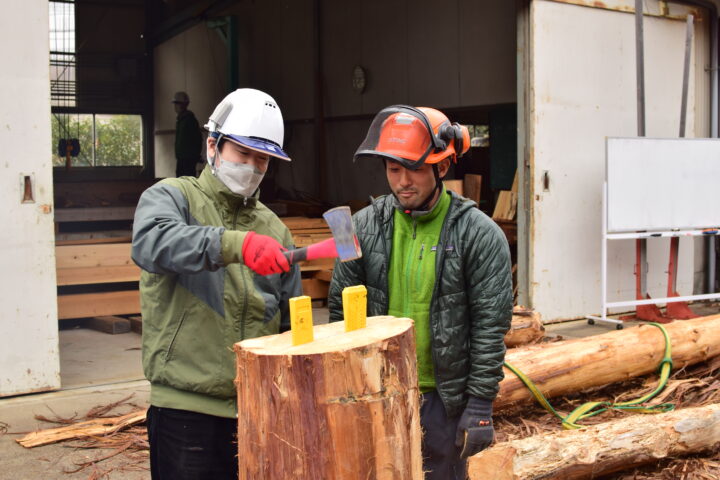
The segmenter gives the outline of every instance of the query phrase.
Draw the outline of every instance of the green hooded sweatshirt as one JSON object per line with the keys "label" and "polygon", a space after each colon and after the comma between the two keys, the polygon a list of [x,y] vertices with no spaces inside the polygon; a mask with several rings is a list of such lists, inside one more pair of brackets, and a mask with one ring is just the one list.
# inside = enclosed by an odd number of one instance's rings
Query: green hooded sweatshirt
{"label": "green hooded sweatshirt", "polygon": [[430,211],[422,214],[408,214],[398,209],[394,212],[393,248],[391,255],[389,274],[389,315],[412,318],[415,322],[415,332],[419,387],[424,393],[436,387],[431,350],[430,307],[435,281],[436,252],[443,224],[450,205],[450,195],[443,189],[438,200]]}

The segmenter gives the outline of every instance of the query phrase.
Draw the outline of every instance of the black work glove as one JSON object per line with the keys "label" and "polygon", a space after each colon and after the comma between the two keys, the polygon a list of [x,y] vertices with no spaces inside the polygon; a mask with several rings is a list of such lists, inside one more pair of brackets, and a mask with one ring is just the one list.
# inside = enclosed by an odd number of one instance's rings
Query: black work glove
{"label": "black work glove", "polygon": [[492,402],[471,395],[458,424],[456,438],[456,446],[462,447],[461,458],[466,458],[480,452],[491,444],[494,438],[494,430],[492,420]]}

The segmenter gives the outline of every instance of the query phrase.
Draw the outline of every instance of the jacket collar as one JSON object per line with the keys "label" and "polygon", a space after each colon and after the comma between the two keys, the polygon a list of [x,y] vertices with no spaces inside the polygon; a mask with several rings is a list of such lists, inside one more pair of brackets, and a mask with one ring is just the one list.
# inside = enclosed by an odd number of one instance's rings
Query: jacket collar
{"label": "jacket collar", "polygon": [[392,197],[395,209],[406,215],[409,215],[412,219],[421,223],[431,221],[438,216],[442,209],[441,205],[449,203],[450,199],[446,192],[446,190],[443,186],[440,191],[440,194],[431,208],[425,211],[421,210],[406,210],[394,195],[387,195]]}
{"label": "jacket collar", "polygon": [[224,206],[232,210],[234,210],[240,207],[255,208],[259,200],[259,189],[250,197],[245,197],[234,193],[212,173],[210,166],[206,165],[201,174],[198,180],[203,191],[213,198],[219,205]]}
{"label": "jacket collar", "polygon": [[[395,197],[391,194],[375,198],[371,198],[372,207],[376,213],[380,218],[381,225],[385,225],[392,221],[396,203]],[[472,208],[476,205],[473,201],[459,196],[454,191],[449,191],[451,198],[451,203],[449,207],[446,219],[446,225],[451,225],[468,210]],[[435,206],[440,203],[436,202]]]}

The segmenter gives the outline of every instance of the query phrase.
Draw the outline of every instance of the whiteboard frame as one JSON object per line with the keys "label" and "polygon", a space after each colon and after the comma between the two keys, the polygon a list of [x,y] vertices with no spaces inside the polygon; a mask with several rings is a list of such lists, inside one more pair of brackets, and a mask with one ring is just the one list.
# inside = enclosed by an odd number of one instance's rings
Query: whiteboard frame
{"label": "whiteboard frame", "polygon": [[[716,236],[720,234],[720,221],[715,225],[710,224],[698,228],[688,227],[687,224],[693,222],[684,222],[680,220],[677,226],[671,225],[664,229],[657,229],[653,230],[641,227],[637,227],[630,231],[610,231],[609,222],[610,214],[609,199],[609,182],[612,177],[608,174],[610,149],[608,147],[609,143],[618,137],[606,137],[606,169],[605,180],[602,186],[602,196],[601,225],[602,231],[601,254],[601,312],[599,316],[587,315],[588,322],[600,321],[615,324],[618,329],[622,328],[623,321],[607,318],[607,312],[610,308],[625,307],[654,304],[664,304],[683,301],[694,301],[716,299],[720,298],[720,293],[705,294],[684,296],[610,302],[607,301],[607,289],[608,267],[607,263],[608,253],[608,242],[612,240],[620,240],[694,236]],[[717,143],[718,151],[717,161],[720,166],[720,139],[649,139],[653,140],[671,140],[685,142],[695,142],[699,140],[708,140]],[[661,174],[672,175],[671,171],[660,171],[656,170],[653,174],[657,177]],[[626,185],[637,185],[634,181],[639,179],[629,176]],[[648,140],[645,138],[623,138],[620,140]],[[713,209],[713,205],[703,204],[700,208]],[[705,173],[701,168],[700,172],[692,172],[696,176]]]}
{"label": "whiteboard frame", "polygon": [[642,231],[663,231],[679,229],[692,230],[711,228],[720,226],[720,175],[720,139],[702,138],[690,138],[607,137],[606,142],[605,181],[607,185],[607,231],[614,233]]}

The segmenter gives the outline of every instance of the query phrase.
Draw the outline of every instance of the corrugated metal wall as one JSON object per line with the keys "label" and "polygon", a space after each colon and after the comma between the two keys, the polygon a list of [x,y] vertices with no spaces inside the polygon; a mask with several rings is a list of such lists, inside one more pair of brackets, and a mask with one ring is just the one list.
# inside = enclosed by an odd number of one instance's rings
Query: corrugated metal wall
{"label": "corrugated metal wall", "polygon": [[[363,138],[372,115],[385,106],[401,103],[448,108],[515,103],[515,63],[516,55],[514,2],[498,2],[490,0],[458,0],[447,2],[398,0],[354,2],[320,1],[321,25],[323,100],[326,123],[327,178],[331,178],[323,195],[330,202],[341,202],[387,191],[385,178],[375,165],[354,165],[351,156]],[[320,186],[313,122],[315,110],[314,33],[315,17],[312,0],[273,0],[240,5],[226,12],[237,16],[240,35],[238,49],[241,85],[263,89],[276,98],[289,125],[286,144],[294,163],[279,165],[276,176],[281,188],[318,195]],[[163,98],[158,95],[172,77],[172,72],[192,71],[208,67],[208,60],[196,54],[186,37],[193,34],[194,28],[155,49],[156,115],[161,114]],[[367,89],[359,95],[352,89],[352,72],[357,64],[367,71]],[[157,164],[167,157],[167,148],[156,141]],[[168,129],[169,120],[156,117],[156,130]],[[168,44],[186,44],[184,54]],[[361,117],[353,119],[336,119],[348,116]],[[200,120],[202,111],[194,109]]]}

